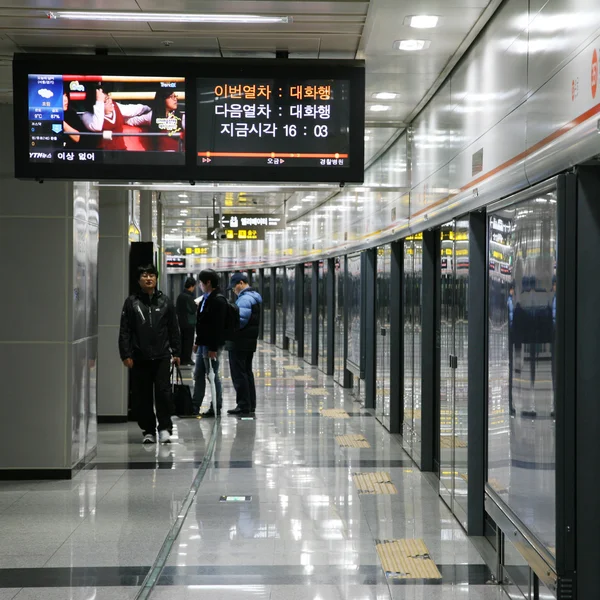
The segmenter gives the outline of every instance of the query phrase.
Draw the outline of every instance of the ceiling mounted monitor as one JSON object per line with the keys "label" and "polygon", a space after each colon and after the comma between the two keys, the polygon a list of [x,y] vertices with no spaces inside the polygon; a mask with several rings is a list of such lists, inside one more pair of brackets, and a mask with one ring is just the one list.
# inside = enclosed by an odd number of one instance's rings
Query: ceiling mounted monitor
{"label": "ceiling mounted monitor", "polygon": [[364,64],[354,61],[246,60],[136,57],[34,55],[16,55],[13,64],[15,133],[15,172],[16,178],[143,181],[312,182],[363,182],[364,170]]}

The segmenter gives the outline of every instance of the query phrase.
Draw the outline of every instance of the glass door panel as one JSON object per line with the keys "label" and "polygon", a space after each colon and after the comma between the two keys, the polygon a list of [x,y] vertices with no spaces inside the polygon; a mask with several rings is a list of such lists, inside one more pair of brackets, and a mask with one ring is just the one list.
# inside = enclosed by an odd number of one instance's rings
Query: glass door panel
{"label": "glass door panel", "polygon": [[283,267],[277,267],[275,277],[275,298],[276,306],[275,304],[276,318],[276,346],[280,348],[284,347],[285,324],[284,305],[284,280],[285,274]]}
{"label": "glass door panel", "polygon": [[319,262],[319,349],[319,359],[318,366],[321,371],[326,372],[327,368],[327,306],[328,302],[327,291],[327,283],[328,265],[326,260]]}
{"label": "glass door panel", "polygon": [[538,194],[526,200],[489,214],[488,233],[489,250],[488,307],[488,484],[525,525],[531,534],[554,556],[556,551],[556,504],[555,481],[556,459],[555,388],[555,346],[557,231],[557,203],[556,191]]}
{"label": "glass door panel", "polygon": [[404,404],[403,442],[405,448],[412,457],[412,437],[414,428],[413,385],[414,337],[413,289],[414,273],[414,244],[412,239],[406,239],[404,243],[404,252],[403,313],[404,359],[404,388],[403,392]]}
{"label": "glass door panel", "polygon": [[467,219],[456,221],[454,246],[455,266],[454,303],[454,353],[456,360],[454,391],[454,470],[454,510],[460,520],[465,520],[468,507],[467,485],[468,463],[468,304],[470,259],[469,250],[469,223]]}
{"label": "glass door panel", "polygon": [[271,269],[265,269],[263,280],[263,302],[262,306],[263,330],[263,338],[265,342],[271,343],[271,286],[272,280],[271,273]]}
{"label": "glass door panel", "polygon": [[348,342],[348,364],[355,375],[359,375],[362,367],[361,354],[362,356],[361,337],[362,299],[362,292],[361,265],[362,261],[360,253],[348,256],[347,272],[348,286],[348,329],[347,334]]}
{"label": "glass door panel", "polygon": [[304,323],[304,360],[310,364],[312,361],[312,291],[313,266],[311,262],[304,265],[304,287],[303,291],[304,297],[304,313],[303,317]]}
{"label": "glass door panel", "polygon": [[376,374],[376,416],[388,429],[390,425],[390,317],[389,313],[391,277],[391,245],[387,245],[378,248],[377,261],[376,304]]}
{"label": "glass door panel", "polygon": [[342,386],[344,383],[345,361],[344,354],[345,330],[344,323],[344,310],[345,294],[344,294],[346,278],[345,257],[338,257],[335,261],[335,305],[334,360],[334,380]]}
{"label": "glass door panel", "polygon": [[440,233],[441,245],[440,272],[440,410],[439,421],[440,425],[439,458],[440,494],[446,503],[451,507],[452,503],[454,472],[453,465],[453,447],[454,429],[453,425],[454,411],[454,296],[454,222],[442,226]]}
{"label": "glass door panel", "polygon": [[413,265],[412,290],[411,298],[412,306],[413,336],[413,434],[414,448],[420,448],[421,430],[421,415],[422,403],[421,398],[422,350],[422,295],[423,273],[423,247],[422,234],[415,234],[413,242],[413,253],[414,261]]}

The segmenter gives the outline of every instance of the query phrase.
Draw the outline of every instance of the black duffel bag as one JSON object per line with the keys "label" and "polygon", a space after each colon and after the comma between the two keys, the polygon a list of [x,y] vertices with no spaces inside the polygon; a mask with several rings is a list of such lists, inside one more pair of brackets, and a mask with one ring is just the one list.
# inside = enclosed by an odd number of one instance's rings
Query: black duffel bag
{"label": "black duffel bag", "polygon": [[172,414],[181,417],[190,417],[194,416],[193,411],[192,397],[190,387],[186,384],[184,384],[182,375],[179,366],[174,363],[171,372],[172,402]]}

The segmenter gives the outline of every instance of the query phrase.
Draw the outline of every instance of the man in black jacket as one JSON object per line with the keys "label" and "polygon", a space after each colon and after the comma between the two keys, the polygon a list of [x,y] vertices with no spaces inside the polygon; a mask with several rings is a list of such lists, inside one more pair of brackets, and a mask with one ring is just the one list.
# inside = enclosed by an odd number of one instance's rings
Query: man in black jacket
{"label": "man in black jacket", "polygon": [[175,308],[167,296],[156,289],[158,272],[152,264],[138,268],[139,292],[127,298],[122,311],[119,336],[119,348],[121,359],[126,367],[131,369],[133,403],[139,426],[143,431],[143,444],[155,443],[158,419],[159,442],[169,443],[172,430],[172,424],[170,416],[170,361],[180,364],[180,337]]}
{"label": "man in black jacket", "polygon": [[198,306],[198,312],[196,320],[196,339],[194,348],[197,353],[194,374],[194,390],[192,402],[195,415],[200,413],[200,409],[204,399],[207,373],[210,366],[214,373],[216,393],[216,414],[213,407],[201,414],[205,417],[214,417],[220,415],[222,404],[222,386],[219,374],[219,356],[224,344],[225,325],[227,310],[227,300],[220,290],[218,284],[218,275],[213,269],[205,269],[199,275],[200,286],[203,293],[203,297]]}
{"label": "man in black jacket", "polygon": [[196,280],[189,276],[184,283],[184,290],[178,297],[176,301],[176,308],[179,326],[181,334],[181,365],[192,365],[192,349],[194,342],[194,338],[196,322],[196,315],[197,307],[194,301],[194,292],[196,284]]}

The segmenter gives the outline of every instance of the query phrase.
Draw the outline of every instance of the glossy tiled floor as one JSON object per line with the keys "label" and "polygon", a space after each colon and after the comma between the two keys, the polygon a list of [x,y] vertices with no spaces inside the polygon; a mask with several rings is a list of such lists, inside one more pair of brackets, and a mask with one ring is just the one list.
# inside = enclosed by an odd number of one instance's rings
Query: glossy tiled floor
{"label": "glossy tiled floor", "polygon": [[[421,473],[413,467],[398,441],[331,379],[287,353],[263,345],[255,360],[258,396],[256,421],[225,416],[220,420],[177,420],[172,445],[143,447],[136,424],[100,425],[98,455],[93,468],[82,472],[73,481],[0,483],[0,599],[116,600],[137,598],[147,574],[159,575],[149,597],[153,600],[201,599],[206,600],[384,600],[501,600],[501,590],[489,583],[490,573],[476,550]],[[375,547],[378,540],[422,537],[442,575],[442,580],[397,580],[384,574]],[[351,478],[354,472],[388,471],[398,495],[358,495]],[[339,448],[335,435],[363,433],[372,447],[368,449]],[[345,408],[350,419],[330,419],[320,416],[320,408]],[[225,409],[234,406],[232,383],[225,378]],[[248,502],[220,502],[221,495],[252,496]],[[310,388],[327,388],[323,395],[309,395]],[[298,381],[294,377],[308,375],[312,381]],[[303,370],[285,369],[295,365]]]}

